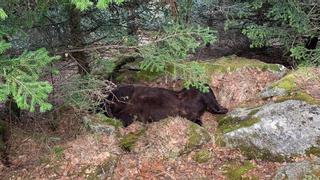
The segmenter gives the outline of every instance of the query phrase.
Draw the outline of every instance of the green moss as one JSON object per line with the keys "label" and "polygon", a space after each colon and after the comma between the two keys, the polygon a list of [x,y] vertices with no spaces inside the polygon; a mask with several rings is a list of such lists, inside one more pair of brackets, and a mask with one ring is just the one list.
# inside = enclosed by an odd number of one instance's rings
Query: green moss
{"label": "green moss", "polygon": [[296,77],[295,75],[291,73],[292,74],[287,75],[283,78],[276,82],[272,84],[272,87],[277,88],[275,87],[279,88],[284,89],[289,92],[290,92],[296,89],[297,87],[297,85],[295,81]]}
{"label": "green moss", "polygon": [[247,115],[251,117],[255,115],[260,109],[258,108],[254,109]]}
{"label": "green moss", "polygon": [[298,91],[293,93],[292,94],[287,96],[280,97],[274,102],[280,103],[278,102],[283,102],[289,100],[298,100],[303,101],[309,104],[320,105],[320,101],[314,98],[310,95],[302,91]]}
{"label": "green moss", "polygon": [[[238,118],[226,117],[222,117],[218,119],[218,128],[215,135],[216,141],[216,143],[220,145],[221,146],[225,146],[225,142],[223,140],[223,136],[224,134],[235,130],[241,128],[245,127],[249,127],[260,121],[260,119],[252,117],[252,116],[258,112],[258,109],[254,109],[248,114],[248,118],[246,120],[242,120]],[[247,146],[245,145],[243,143],[235,143],[237,144],[243,144],[244,145],[242,145],[237,147],[242,151],[242,153],[250,159],[262,159],[279,162],[286,160],[284,157],[280,156],[273,155],[272,153],[267,150],[262,150],[251,146]]]}
{"label": "green moss", "polygon": [[233,163],[227,165],[224,169],[225,173],[223,174],[230,180],[240,180],[244,178],[242,176],[246,174],[250,170],[255,168],[255,164],[254,166],[250,161],[244,161],[244,163],[243,164]]}
{"label": "green moss", "polygon": [[264,71],[268,71],[267,70],[279,72],[281,71],[281,66],[276,64],[269,64],[262,62],[258,60],[243,58],[235,56],[230,56],[228,57],[224,57],[217,59],[216,59],[209,61],[205,61],[202,63],[203,65],[206,69],[208,73],[221,73],[232,72],[240,69],[247,68],[258,68]]}
{"label": "green moss", "polygon": [[243,155],[244,155],[250,159],[259,159],[266,160],[274,162],[283,162],[288,160],[290,159],[283,156],[277,155],[272,154],[269,150],[264,149],[260,149],[250,146],[252,147],[244,146],[246,145],[242,145],[238,147],[241,151]]}
{"label": "green moss", "polygon": [[205,129],[200,127],[199,125],[193,123],[189,126],[188,133],[188,142],[186,148],[186,150],[190,150],[203,144],[203,142],[207,142],[211,140],[211,136],[209,134]]}
{"label": "green moss", "polygon": [[245,127],[249,127],[253,125],[258,122],[260,122],[260,120],[259,118],[255,118],[250,116],[248,119],[244,120],[242,120],[238,118],[226,117],[222,119],[218,120],[218,128],[223,134],[226,133],[239,129]]}
{"label": "green moss", "polygon": [[64,149],[63,148],[59,146],[55,146],[54,148],[53,146],[53,150],[52,148],[54,155],[55,153],[55,157],[60,160],[61,159],[62,159],[64,153]]}
{"label": "green moss", "polygon": [[[198,61],[199,64],[205,68],[207,74],[232,72],[240,69],[247,68],[258,68],[264,71],[270,71],[281,72],[281,65],[275,64],[268,64],[258,60],[253,59],[249,59],[235,56],[230,56],[228,57],[224,57],[217,59]],[[134,83],[141,82],[151,82],[159,78],[164,76],[166,74],[163,72],[158,72],[142,71],[136,72],[127,70],[122,72],[116,76],[115,80],[119,82],[136,82]],[[174,68],[170,65],[166,67],[166,71],[170,73],[174,73]],[[189,62],[182,62],[188,65]],[[180,72],[175,72],[178,74]]]}
{"label": "green moss", "polygon": [[320,156],[320,147],[315,147],[314,146],[310,147],[307,151],[306,149],[306,153],[309,157],[311,155]]}
{"label": "green moss", "polygon": [[100,119],[102,123],[104,123],[108,125],[114,126],[116,128],[123,127],[123,125],[121,121],[119,120],[108,117],[103,114],[97,114],[98,118]]}
{"label": "green moss", "polygon": [[136,75],[136,80],[139,81],[145,81],[150,82],[155,80],[163,75],[165,73],[159,72],[143,71],[139,71]]}
{"label": "green moss", "polygon": [[139,139],[139,138],[145,134],[145,129],[143,129],[137,132],[132,133],[128,133],[128,134],[123,136],[120,140],[120,146],[123,150],[128,151],[130,151],[134,148],[135,144]]}
{"label": "green moss", "polygon": [[211,155],[210,151],[206,150],[202,150],[200,151],[195,153],[193,157],[192,158],[193,160],[199,163],[203,163],[208,162],[211,157]]}
{"label": "green moss", "polygon": [[296,82],[296,79],[302,78],[303,79],[314,79],[319,78],[319,75],[315,74],[313,70],[309,68],[299,68],[298,70],[292,71],[278,81],[272,84],[272,87],[276,87],[284,89],[288,91],[288,93],[299,90],[299,88]]}
{"label": "green moss", "polygon": [[252,116],[258,112],[258,109],[253,109],[248,115],[248,119],[244,120],[242,120],[238,118],[233,118],[229,116],[218,116],[217,120],[218,122],[218,126],[217,130],[215,134],[215,143],[221,146],[225,146],[225,143],[223,139],[223,134],[245,127],[249,127],[255,124],[256,123],[260,122],[260,120],[261,119],[252,117]]}

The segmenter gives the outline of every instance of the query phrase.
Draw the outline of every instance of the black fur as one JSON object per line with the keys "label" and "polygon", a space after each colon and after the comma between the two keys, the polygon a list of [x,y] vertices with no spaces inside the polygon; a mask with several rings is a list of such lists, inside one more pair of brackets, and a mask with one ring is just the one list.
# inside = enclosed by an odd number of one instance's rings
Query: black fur
{"label": "black fur", "polygon": [[205,111],[209,111],[210,113],[223,114],[227,113],[228,110],[219,105],[212,90],[210,88],[208,93],[203,93],[194,88],[187,89],[183,89],[180,91],[173,91],[161,88],[150,87],[129,85],[125,85],[117,88],[108,96],[107,101],[103,104],[106,115],[120,119],[123,123],[125,127],[131,124],[136,119],[143,122],[154,122],[170,116],[179,116],[184,117],[200,125],[202,124],[200,117]]}

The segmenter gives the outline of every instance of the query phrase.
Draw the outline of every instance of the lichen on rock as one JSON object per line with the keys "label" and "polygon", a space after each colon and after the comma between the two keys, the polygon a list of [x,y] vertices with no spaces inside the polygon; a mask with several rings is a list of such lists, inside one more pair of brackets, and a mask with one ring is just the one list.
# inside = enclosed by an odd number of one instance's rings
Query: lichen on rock
{"label": "lichen on rock", "polygon": [[[260,69],[263,71],[271,71],[277,73],[283,74],[286,72],[286,68],[282,65],[278,64],[269,64],[258,60],[245,58],[232,55],[233,56],[224,57],[217,59],[210,60],[201,62],[206,69],[209,74],[216,73],[228,73],[239,70],[244,69],[253,68]],[[280,75],[278,76],[282,76],[284,75]]]}
{"label": "lichen on rock", "polygon": [[94,133],[103,133],[109,135],[110,135],[116,132],[116,129],[120,128],[118,127],[123,127],[122,122],[119,120],[110,118],[102,114],[96,114],[94,115],[88,115],[83,117],[82,120],[86,128],[90,131]]}
{"label": "lichen on rock", "polygon": [[279,97],[278,101],[282,101],[290,99],[301,100],[309,103],[310,104],[320,104],[320,97],[316,98],[315,95],[318,95],[318,93],[309,93],[307,92],[309,89],[305,87],[307,84],[311,85],[310,90],[314,92],[320,90],[319,81],[320,77],[318,73],[319,70],[312,68],[299,68],[301,69],[291,71],[285,76],[279,80],[273,83],[264,89],[260,94],[261,98]]}
{"label": "lichen on rock", "polygon": [[278,170],[274,178],[272,179],[277,180],[281,180],[290,179],[288,180],[295,179],[319,179],[320,175],[320,159],[318,158],[314,159],[316,160],[306,160],[301,162],[291,163],[285,165]]}
{"label": "lichen on rock", "polygon": [[304,155],[312,147],[320,147],[318,143],[320,134],[320,111],[320,106],[312,105],[302,101],[290,100],[279,103],[270,103],[263,106],[253,115],[261,120],[248,127],[243,127],[223,134],[223,139],[227,147],[235,148],[236,147],[242,149],[245,153],[245,154],[264,159],[278,161],[298,155]]}

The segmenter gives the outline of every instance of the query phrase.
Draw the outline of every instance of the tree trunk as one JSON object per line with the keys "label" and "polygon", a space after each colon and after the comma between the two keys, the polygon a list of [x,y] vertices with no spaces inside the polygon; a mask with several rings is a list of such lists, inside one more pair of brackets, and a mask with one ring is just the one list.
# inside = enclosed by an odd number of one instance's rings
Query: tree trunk
{"label": "tree trunk", "polygon": [[127,31],[128,35],[133,36],[137,35],[138,27],[137,21],[138,17],[138,15],[135,9],[139,7],[139,2],[131,1],[133,2],[128,2],[127,8],[128,12],[127,27]]}
{"label": "tree trunk", "polygon": [[305,45],[305,48],[310,49],[316,49],[318,41],[318,37],[308,37],[308,39]]}
{"label": "tree trunk", "polygon": [[17,104],[14,100],[12,96],[9,96],[9,97],[6,103],[5,102],[6,110],[7,111],[10,118],[10,119],[14,118],[12,119],[19,119],[21,114],[21,111]]}
{"label": "tree trunk", "polygon": [[[85,42],[82,31],[81,30],[81,12],[73,6],[69,8],[69,21],[71,37],[71,42],[73,47],[76,48],[81,48],[84,46]],[[89,59],[87,53],[84,51],[78,51],[80,52],[75,52],[70,55],[77,61],[78,65],[78,70],[79,74],[84,75],[90,72],[89,61]]]}

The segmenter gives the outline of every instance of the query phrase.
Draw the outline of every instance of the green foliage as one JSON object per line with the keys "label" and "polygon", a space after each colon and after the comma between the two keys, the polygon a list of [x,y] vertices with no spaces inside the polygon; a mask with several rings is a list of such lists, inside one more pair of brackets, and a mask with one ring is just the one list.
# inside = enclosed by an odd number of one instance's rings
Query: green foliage
{"label": "green foliage", "polygon": [[267,46],[271,46],[272,41],[268,41],[270,40],[270,37],[280,36],[284,33],[280,31],[282,30],[277,28],[272,28],[263,26],[255,25],[251,25],[246,27],[241,31],[251,40],[251,45],[249,46],[253,48],[257,47],[259,48],[262,47]]}
{"label": "green foliage", "polygon": [[66,84],[62,86],[63,95],[65,102],[71,106],[81,109],[93,109],[108,97],[108,92],[112,90],[115,86],[114,84],[108,81],[98,79],[97,77],[89,74],[86,76],[75,76]]}
{"label": "green foliage", "polygon": [[144,129],[140,130],[136,132],[131,132],[121,137],[120,142],[119,141],[121,149],[125,150],[126,151],[132,151],[134,149],[135,145],[135,144],[141,137],[145,135],[145,131],[147,130]]}
{"label": "green foliage", "polygon": [[307,49],[303,46],[302,45],[298,45],[294,47],[293,46],[290,50],[291,54],[291,58],[292,57],[296,59],[298,64],[302,66],[320,66],[320,58],[319,60],[320,54],[320,48],[314,49],[316,50],[311,50]]}
{"label": "green foliage", "polygon": [[[33,52],[25,52],[18,57],[14,58],[9,58],[5,56],[0,56],[0,67],[2,71],[0,73],[0,91],[0,102],[6,101],[7,97],[11,94],[18,105],[19,108],[28,110],[32,112],[35,111],[35,107],[38,106],[40,107],[40,111],[43,112],[51,109],[52,105],[47,102],[48,98],[48,94],[52,91],[52,86],[48,82],[39,80],[43,74],[43,69],[50,63],[54,60],[58,59],[58,57],[50,57],[45,49],[40,49]],[[6,43],[5,46],[9,46]],[[0,48],[1,50],[6,48]]]}
{"label": "green foliage", "polygon": [[1,8],[0,9],[0,20],[3,20],[7,18],[8,17],[5,11]]}
{"label": "green foliage", "polygon": [[[72,2],[76,7],[78,9],[82,11],[86,10],[87,9],[93,5],[94,4],[92,0],[71,0],[71,4]],[[124,0],[98,0],[96,7],[100,9],[104,9],[107,8],[109,4],[114,3],[119,5],[120,4],[124,2]]]}
{"label": "green foliage", "polygon": [[82,11],[87,9],[88,8],[93,5],[93,4],[94,3],[89,0],[71,0],[71,4],[72,2],[76,7],[78,9]]}
{"label": "green foliage", "polygon": [[235,162],[229,164],[225,167],[224,168],[225,172],[224,175],[230,180],[235,180],[244,179],[243,175],[244,175],[250,170],[255,168],[255,165],[253,164],[249,161],[244,161],[243,164],[239,164]]}
{"label": "green foliage", "polygon": [[109,4],[113,2],[118,5],[124,2],[126,0],[98,0],[97,5],[97,6],[99,9],[103,9],[107,8]]}
{"label": "green foliage", "polygon": [[[151,43],[143,46],[139,48],[140,52],[144,59],[139,66],[144,70],[154,72],[166,72],[170,74],[174,77],[178,76],[185,80],[185,87],[194,86],[204,91],[208,90],[203,85],[208,80],[205,76],[205,69],[197,63],[192,63],[187,65],[183,64],[183,60],[187,59],[188,54],[195,51],[201,44],[198,39],[201,39],[203,43],[214,42],[216,41],[215,31],[210,30],[209,28],[193,27],[186,27],[182,25],[176,24],[169,27],[164,28],[164,32],[158,35],[157,39]],[[172,72],[169,67],[174,67]]]}
{"label": "green foliage", "polygon": [[11,44],[9,43],[4,42],[6,41],[1,40],[0,43],[0,54],[2,54],[11,47]]}
{"label": "green foliage", "polygon": [[282,1],[268,0],[253,0],[251,1],[234,1],[229,5],[232,6],[237,7],[227,13],[229,19],[226,23],[227,28],[233,27],[242,28],[242,32],[251,40],[251,47],[280,46],[286,50],[292,52],[291,56],[296,60],[298,64],[306,66],[307,65],[317,66],[320,65],[319,54],[319,48],[311,51],[305,48],[304,47],[306,41],[306,37],[316,36],[318,33],[319,21],[313,17],[318,17],[320,6],[316,5],[317,1],[300,1],[286,0]]}

